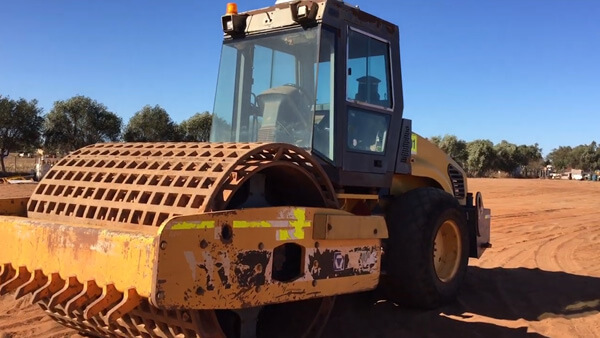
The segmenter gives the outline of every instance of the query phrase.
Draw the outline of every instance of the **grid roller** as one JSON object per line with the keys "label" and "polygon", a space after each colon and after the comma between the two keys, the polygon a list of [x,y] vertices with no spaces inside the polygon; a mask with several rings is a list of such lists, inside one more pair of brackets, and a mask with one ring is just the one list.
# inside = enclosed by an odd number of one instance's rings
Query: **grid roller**
{"label": "grid roller", "polygon": [[[307,173],[327,206],[337,208],[338,202],[331,183],[320,165],[305,151],[292,145],[276,143],[111,143],[87,146],[65,157],[52,168],[36,189],[27,206],[29,218],[64,223],[100,226],[111,225],[130,229],[137,226],[158,228],[170,216],[224,210],[237,191],[250,177],[264,169],[276,166],[292,166]],[[214,311],[167,311],[152,306],[146,298],[139,295],[134,288],[119,290],[113,284],[100,285],[94,280],[80,280],[75,276],[62,276],[55,272],[36,270],[3,262],[0,266],[0,294],[15,292],[18,298],[28,295],[58,322],[91,335],[119,337],[187,337],[218,336],[223,335]]]}
{"label": "grid roller", "polygon": [[135,225],[158,226],[169,217],[222,209],[239,186],[251,175],[278,161],[290,162],[303,168],[311,173],[319,185],[326,200],[332,205],[337,204],[329,181],[322,170],[306,152],[293,146],[283,144],[197,143],[110,143],[93,145],[81,149],[67,156],[51,169],[32,195],[28,205],[28,217],[61,222],[71,222],[75,219],[84,224],[101,225],[110,222]]}

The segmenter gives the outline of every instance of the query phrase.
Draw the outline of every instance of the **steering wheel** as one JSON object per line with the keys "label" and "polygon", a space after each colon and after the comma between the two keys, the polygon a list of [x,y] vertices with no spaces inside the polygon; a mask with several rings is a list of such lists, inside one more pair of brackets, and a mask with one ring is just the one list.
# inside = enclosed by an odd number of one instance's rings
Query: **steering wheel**
{"label": "steering wheel", "polygon": [[302,114],[302,113],[311,109],[312,103],[312,99],[304,89],[298,85],[293,83],[287,83],[282,86],[287,86],[295,88],[300,95],[303,105],[302,107],[298,107],[299,112],[301,113],[298,119],[302,126],[306,128],[310,127],[310,123],[306,119],[306,115]]}

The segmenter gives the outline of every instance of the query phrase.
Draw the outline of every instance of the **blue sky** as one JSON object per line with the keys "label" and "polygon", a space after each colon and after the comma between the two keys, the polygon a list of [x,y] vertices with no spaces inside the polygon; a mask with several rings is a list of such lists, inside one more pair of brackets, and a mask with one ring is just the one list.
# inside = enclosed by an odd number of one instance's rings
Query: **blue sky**
{"label": "blue sky", "polygon": [[[600,0],[500,0],[494,1],[468,0],[388,0],[366,1],[353,0],[362,9],[399,25],[401,32],[401,51],[405,107],[404,116],[413,120],[413,129],[424,136],[453,134],[468,141],[480,138],[489,139],[496,143],[504,139],[517,144],[539,143],[545,154],[560,145],[588,144],[593,140],[600,141]],[[212,110],[222,35],[219,18],[225,10],[226,1],[188,0],[169,1],[141,0],[121,1],[91,0],[8,0],[0,2],[0,94],[14,98],[37,99],[47,113],[54,101],[67,99],[77,94],[86,95],[104,104],[126,121],[146,104],[163,106],[177,123],[198,112]],[[269,6],[276,0],[249,0],[237,2],[240,11]]]}

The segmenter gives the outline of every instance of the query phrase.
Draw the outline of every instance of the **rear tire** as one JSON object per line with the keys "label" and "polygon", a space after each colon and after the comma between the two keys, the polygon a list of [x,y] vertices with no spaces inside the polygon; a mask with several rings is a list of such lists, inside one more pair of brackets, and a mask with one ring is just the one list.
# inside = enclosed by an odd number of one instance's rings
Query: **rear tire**
{"label": "rear tire", "polygon": [[389,238],[386,242],[383,266],[386,273],[383,283],[389,298],[395,302],[421,308],[430,309],[454,300],[464,279],[468,263],[468,233],[465,216],[455,198],[442,190],[428,187],[415,189],[402,195],[392,203],[386,216],[388,226]]}

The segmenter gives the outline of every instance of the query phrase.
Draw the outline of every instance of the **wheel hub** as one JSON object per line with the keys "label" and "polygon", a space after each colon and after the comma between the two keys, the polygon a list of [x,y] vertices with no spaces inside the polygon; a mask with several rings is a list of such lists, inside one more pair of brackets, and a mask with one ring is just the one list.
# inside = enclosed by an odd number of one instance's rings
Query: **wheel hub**
{"label": "wheel hub", "polygon": [[460,254],[462,246],[460,238],[460,231],[455,221],[446,219],[438,229],[434,241],[433,254],[434,266],[437,277],[443,282],[447,282],[454,278],[458,270],[460,262]]}

